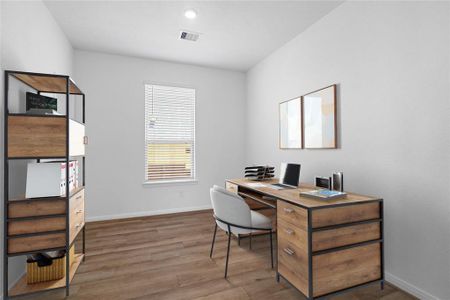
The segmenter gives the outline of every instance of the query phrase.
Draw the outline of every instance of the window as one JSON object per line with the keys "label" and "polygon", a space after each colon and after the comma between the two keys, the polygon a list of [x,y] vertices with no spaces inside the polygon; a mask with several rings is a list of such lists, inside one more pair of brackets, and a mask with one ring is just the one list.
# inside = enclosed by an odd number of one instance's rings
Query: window
{"label": "window", "polygon": [[150,183],[186,180],[191,180],[195,179],[195,89],[156,85],[151,85],[145,84],[145,180]]}

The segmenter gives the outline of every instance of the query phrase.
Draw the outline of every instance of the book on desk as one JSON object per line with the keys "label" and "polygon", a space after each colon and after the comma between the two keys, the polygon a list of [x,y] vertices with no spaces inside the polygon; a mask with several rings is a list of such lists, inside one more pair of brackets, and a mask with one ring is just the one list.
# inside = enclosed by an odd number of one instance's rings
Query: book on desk
{"label": "book on desk", "polygon": [[316,190],[300,192],[300,196],[303,196],[321,200],[325,200],[338,199],[344,198],[348,195],[344,192],[337,191],[326,189],[319,189],[317,190]]}

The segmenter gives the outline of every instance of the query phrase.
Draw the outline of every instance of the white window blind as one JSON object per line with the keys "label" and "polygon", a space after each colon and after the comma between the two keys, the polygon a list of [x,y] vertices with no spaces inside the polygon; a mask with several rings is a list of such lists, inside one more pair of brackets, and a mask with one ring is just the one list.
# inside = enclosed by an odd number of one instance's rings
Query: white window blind
{"label": "white window blind", "polygon": [[170,181],[190,179],[195,179],[195,89],[156,85],[151,85],[145,84],[145,179],[147,182]]}

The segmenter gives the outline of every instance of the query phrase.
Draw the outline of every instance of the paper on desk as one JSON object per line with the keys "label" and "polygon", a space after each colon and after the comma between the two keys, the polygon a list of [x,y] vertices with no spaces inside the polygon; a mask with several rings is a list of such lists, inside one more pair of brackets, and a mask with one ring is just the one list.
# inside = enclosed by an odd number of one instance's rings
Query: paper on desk
{"label": "paper on desk", "polygon": [[266,187],[266,185],[262,183],[257,182],[255,183],[247,183],[247,186],[254,187]]}
{"label": "paper on desk", "polygon": [[268,187],[275,190],[280,190],[285,189],[283,187],[274,185],[269,185]]}

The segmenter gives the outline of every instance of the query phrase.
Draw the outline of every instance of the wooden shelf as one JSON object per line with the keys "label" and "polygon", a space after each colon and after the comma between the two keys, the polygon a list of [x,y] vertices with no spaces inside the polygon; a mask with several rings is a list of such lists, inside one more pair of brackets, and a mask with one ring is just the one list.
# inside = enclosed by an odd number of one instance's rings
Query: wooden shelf
{"label": "wooden shelf", "polygon": [[8,201],[11,205],[11,203],[28,202],[42,201],[57,200],[65,200],[65,197],[63,196],[55,196],[47,197],[29,198],[24,198],[26,197],[22,194],[21,196],[13,199],[11,199]]}
{"label": "wooden shelf", "polygon": [[[50,290],[54,289],[63,288],[66,286],[66,277],[58,280],[32,284],[27,284],[26,273],[9,291],[9,296],[15,296]],[[83,254],[75,254],[74,261],[70,268],[69,277],[70,275],[70,283],[74,277],[76,272],[82,261],[84,256]]]}
{"label": "wooden shelf", "polygon": [[[64,200],[66,199],[65,195],[61,196],[42,197],[34,198],[26,198],[24,196],[12,199],[9,200],[10,205],[12,203],[26,202],[26,201],[30,202],[39,201],[60,200]],[[70,197],[72,197],[78,193],[85,188],[83,185],[72,190],[70,194]]]}
{"label": "wooden shelf", "polygon": [[44,114],[38,114],[20,113],[8,113],[7,116],[18,116],[35,117],[45,117],[56,118],[66,118],[66,115],[62,115]]}
{"label": "wooden shelf", "polygon": [[70,94],[83,94],[81,90],[77,87],[73,80],[66,76],[60,75],[43,74],[35,73],[31,73],[11,72],[10,74],[16,78],[20,81],[24,83],[38,91],[42,92],[55,93],[66,93],[67,85],[67,79],[69,79],[69,88]]}

